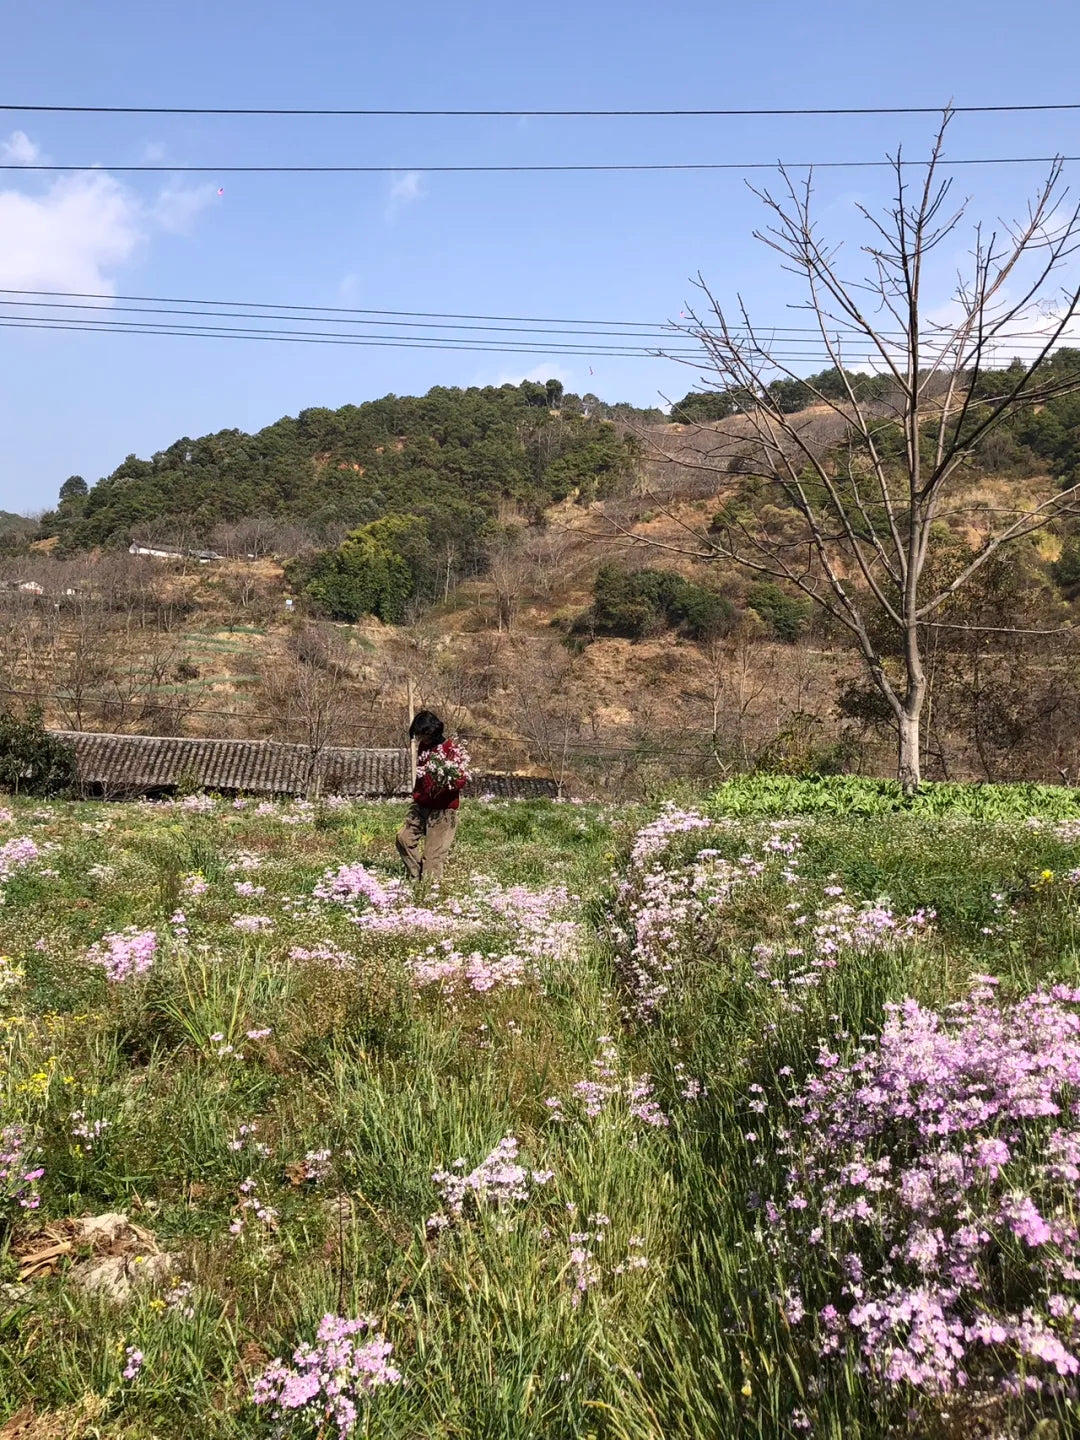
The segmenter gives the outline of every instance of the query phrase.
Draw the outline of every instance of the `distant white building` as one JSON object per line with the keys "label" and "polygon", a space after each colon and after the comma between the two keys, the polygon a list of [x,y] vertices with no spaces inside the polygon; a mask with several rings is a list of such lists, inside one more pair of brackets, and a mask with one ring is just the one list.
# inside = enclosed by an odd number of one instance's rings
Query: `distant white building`
{"label": "distant white building", "polygon": [[44,592],[43,586],[36,581],[28,580],[18,584],[18,590],[23,593],[38,595],[42,595]]}
{"label": "distant white building", "polygon": [[164,559],[184,559],[185,551],[177,547],[171,547],[160,545],[142,544],[138,542],[132,542],[129,547],[129,554]]}
{"label": "distant white building", "polygon": [[129,546],[129,554],[167,560],[195,559],[201,564],[221,559],[220,555],[210,550],[198,550],[179,547],[146,543],[133,542]]}

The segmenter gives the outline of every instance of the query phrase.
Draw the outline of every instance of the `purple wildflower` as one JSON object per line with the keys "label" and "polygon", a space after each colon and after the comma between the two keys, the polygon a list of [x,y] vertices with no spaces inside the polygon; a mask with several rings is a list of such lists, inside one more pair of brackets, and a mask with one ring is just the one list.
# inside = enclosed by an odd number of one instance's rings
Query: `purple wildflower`
{"label": "purple wildflower", "polygon": [[30,1210],[39,1208],[40,1203],[38,1183],[44,1173],[44,1168],[32,1165],[32,1156],[37,1152],[22,1125],[9,1125],[0,1130],[0,1206],[13,1203],[20,1208]]}
{"label": "purple wildflower", "polygon": [[253,1403],[269,1406],[272,1419],[285,1420],[291,1411],[294,1419],[306,1420],[322,1434],[328,1434],[327,1423],[333,1426],[339,1440],[354,1434],[360,1419],[360,1406],[372,1390],[401,1381],[401,1373],[388,1362],[393,1346],[376,1332],[362,1342],[358,1337],[372,1330],[375,1320],[365,1317],[350,1319],[326,1314],[318,1327],[315,1344],[301,1344],[293,1353],[293,1366],[286,1365],[280,1358],[273,1361],[253,1384]]}
{"label": "purple wildflower", "polygon": [[[1009,1387],[1016,1369],[1041,1384],[1037,1365],[1059,1378],[1080,1374],[1080,1319],[1060,1291],[1080,1276],[1080,1236],[1073,1207],[1080,1168],[1080,1114],[1072,1099],[1080,1082],[1080,1015],[1073,989],[1039,990],[1014,1004],[999,1000],[993,977],[977,977],[971,996],[939,1016],[912,1000],[888,1007],[881,1037],[866,1041],[847,1059],[823,1044],[815,1071],[789,1103],[800,1124],[779,1144],[788,1172],[785,1190],[764,1205],[771,1224],[765,1241],[782,1266],[829,1230],[828,1253],[818,1247],[819,1260],[833,1266],[831,1303],[819,1312],[821,1354],[838,1354],[853,1343],[864,1370],[884,1381],[942,1394],[973,1386],[980,1362],[988,1383]],[[1028,1271],[1028,1294],[1053,1293],[1057,1301],[1009,1308],[1017,1287],[1003,1288],[999,1255],[1005,1249]]]}
{"label": "purple wildflower", "polygon": [[107,934],[87,951],[87,961],[104,969],[108,980],[113,983],[121,983],[132,977],[144,974],[152,967],[157,947],[157,936],[153,930],[139,931],[133,926],[124,931]]}

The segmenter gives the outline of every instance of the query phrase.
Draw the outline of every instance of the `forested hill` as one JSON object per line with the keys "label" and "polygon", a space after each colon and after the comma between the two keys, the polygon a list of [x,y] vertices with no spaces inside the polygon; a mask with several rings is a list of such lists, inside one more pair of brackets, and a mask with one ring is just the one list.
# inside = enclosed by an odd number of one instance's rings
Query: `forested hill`
{"label": "forested hill", "polygon": [[216,527],[255,516],[298,521],[317,534],[331,535],[397,514],[422,517],[432,543],[450,542],[460,554],[480,539],[502,500],[516,500],[528,511],[577,492],[587,497],[604,491],[631,463],[635,444],[611,421],[622,416],[654,421],[661,415],[564,393],[559,381],[467,389],[435,387],[422,397],[388,397],[338,409],[312,408],[282,419],[253,435],[231,429],[192,440],[185,437],[146,461],[133,455],[91,488],[77,475],[63,484],[57,509],[43,518],[43,534],[58,536],[65,551],[125,543],[135,534],[186,544],[211,542]]}

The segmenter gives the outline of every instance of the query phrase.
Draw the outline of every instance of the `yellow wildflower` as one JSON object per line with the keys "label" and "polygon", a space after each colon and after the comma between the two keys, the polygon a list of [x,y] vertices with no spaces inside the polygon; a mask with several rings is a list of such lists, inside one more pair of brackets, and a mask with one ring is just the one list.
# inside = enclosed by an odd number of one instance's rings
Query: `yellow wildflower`
{"label": "yellow wildflower", "polygon": [[45,1067],[29,1076],[27,1080],[15,1087],[19,1093],[26,1093],[36,1098],[44,1097],[48,1091],[52,1076],[56,1072],[59,1062],[56,1056],[50,1056],[46,1062]]}

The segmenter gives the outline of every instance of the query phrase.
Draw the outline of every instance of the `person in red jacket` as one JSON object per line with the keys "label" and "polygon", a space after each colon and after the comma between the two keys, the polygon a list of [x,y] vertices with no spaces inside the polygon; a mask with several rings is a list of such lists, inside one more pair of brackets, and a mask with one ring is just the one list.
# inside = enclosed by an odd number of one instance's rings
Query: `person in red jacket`
{"label": "person in red jacket", "polygon": [[415,880],[425,879],[438,884],[456,834],[460,793],[469,779],[469,757],[460,743],[446,736],[443,722],[431,711],[421,710],[410,726],[409,737],[417,742],[417,776],[411,804],[404,823],[396,837],[397,850],[410,877]]}

